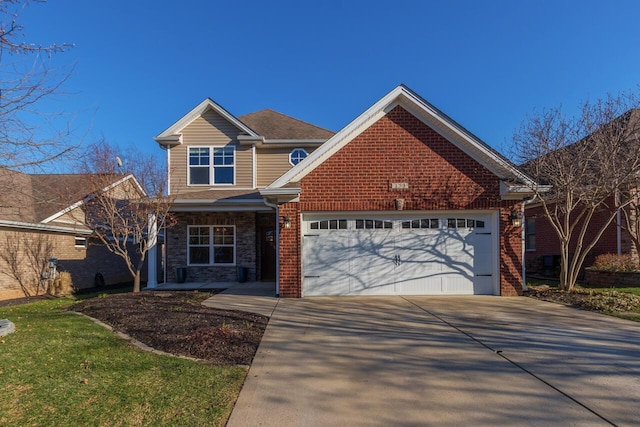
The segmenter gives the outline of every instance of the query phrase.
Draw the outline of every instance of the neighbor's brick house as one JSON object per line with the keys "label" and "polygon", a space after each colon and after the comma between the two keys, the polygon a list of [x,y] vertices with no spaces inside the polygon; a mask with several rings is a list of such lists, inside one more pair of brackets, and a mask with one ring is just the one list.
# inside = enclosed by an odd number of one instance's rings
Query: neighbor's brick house
{"label": "neighbor's brick house", "polygon": [[[173,209],[179,217],[178,226],[167,230],[167,267],[187,266],[190,281],[234,281],[236,266],[248,268],[249,280],[272,279],[264,276],[265,264],[271,262],[278,294],[286,298],[313,295],[422,294],[474,294],[517,295],[522,293],[522,229],[511,225],[511,216],[520,212],[522,199],[530,195],[526,188],[532,182],[510,162],[405,86],[399,86],[336,134],[272,112],[261,122],[252,122],[252,115],[236,118],[209,99],[155,138],[168,152],[171,194],[177,199]],[[271,243],[276,256],[267,256],[264,243]],[[172,280],[171,267],[167,279]]]}
{"label": "neighbor's brick house", "polygon": [[[12,258],[18,262],[17,270],[29,289],[35,289],[41,282],[36,270],[46,270],[43,265],[51,257],[58,259],[58,270],[70,272],[76,289],[94,287],[96,273],[102,274],[106,284],[112,284],[131,281],[131,277],[123,260],[110,252],[92,236],[92,230],[86,225],[84,203],[86,197],[96,191],[87,175],[79,174],[26,174],[5,169],[0,171],[0,189],[3,194],[0,210],[0,262],[0,300],[25,296],[8,263]],[[113,176],[109,183],[115,195],[122,186],[134,185],[134,176]],[[32,248],[39,245],[43,248],[36,266],[27,260],[28,246]]]}

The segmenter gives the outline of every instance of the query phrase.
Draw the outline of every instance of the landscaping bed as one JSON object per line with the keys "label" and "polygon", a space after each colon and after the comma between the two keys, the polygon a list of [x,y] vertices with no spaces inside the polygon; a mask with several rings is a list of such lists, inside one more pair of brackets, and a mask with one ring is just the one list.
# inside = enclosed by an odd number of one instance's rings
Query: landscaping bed
{"label": "landscaping bed", "polygon": [[534,298],[546,301],[559,303],[579,308],[630,319],[640,321],[640,297],[629,292],[623,292],[613,289],[590,289],[576,288],[570,292],[562,291],[556,288],[545,285],[539,286],[530,286],[528,296]]}
{"label": "landscaping bed", "polygon": [[101,321],[150,347],[167,353],[199,359],[218,365],[250,365],[262,337],[268,318],[258,314],[209,308],[202,305],[202,301],[212,295],[206,292],[141,292],[117,294],[85,300],[71,306],[69,310],[76,311]]}

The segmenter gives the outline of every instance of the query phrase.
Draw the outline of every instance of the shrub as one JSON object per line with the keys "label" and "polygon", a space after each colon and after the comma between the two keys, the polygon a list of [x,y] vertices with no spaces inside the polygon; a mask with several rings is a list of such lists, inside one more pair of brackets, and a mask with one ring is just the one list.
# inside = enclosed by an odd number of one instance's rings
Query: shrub
{"label": "shrub", "polygon": [[52,288],[50,290],[52,294],[58,296],[69,295],[72,293],[73,287],[72,278],[70,272],[63,271],[59,272],[55,280],[54,280]]}
{"label": "shrub", "polygon": [[597,256],[593,265],[594,269],[606,271],[610,271],[633,272],[640,271],[637,260],[629,254],[618,255],[616,254],[603,254]]}

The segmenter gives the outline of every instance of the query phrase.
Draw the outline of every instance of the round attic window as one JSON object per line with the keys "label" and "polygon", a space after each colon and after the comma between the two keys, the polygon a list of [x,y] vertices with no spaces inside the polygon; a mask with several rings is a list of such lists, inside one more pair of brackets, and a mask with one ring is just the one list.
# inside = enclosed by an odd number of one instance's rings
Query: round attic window
{"label": "round attic window", "polygon": [[295,166],[305,158],[309,155],[308,154],[305,149],[295,148],[289,155],[289,161],[291,165]]}

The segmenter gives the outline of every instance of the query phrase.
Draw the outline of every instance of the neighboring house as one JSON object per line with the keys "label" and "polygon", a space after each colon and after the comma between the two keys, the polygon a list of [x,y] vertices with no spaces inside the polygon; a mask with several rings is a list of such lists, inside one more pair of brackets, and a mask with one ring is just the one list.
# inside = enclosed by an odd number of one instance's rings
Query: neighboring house
{"label": "neighboring house", "polygon": [[[527,273],[541,275],[549,277],[558,277],[560,269],[560,242],[540,203],[526,204],[524,224],[525,229],[526,267]],[[590,252],[585,260],[584,267],[592,265],[598,255],[605,254],[622,254],[635,253],[635,248],[628,232],[617,225],[622,224],[623,218],[619,215],[607,228],[595,246]],[[610,214],[608,210],[604,209],[595,213],[588,226],[585,236],[585,242],[591,242]],[[577,233],[574,234],[570,251],[574,251]],[[613,199],[609,205],[613,206]]]}
{"label": "neighboring house", "polygon": [[91,238],[92,230],[86,226],[84,204],[86,197],[99,190],[110,191],[117,195],[121,188],[131,185],[140,187],[133,176],[114,175],[107,189],[90,188],[92,180],[82,174],[28,174],[0,169],[0,190],[3,194],[0,204],[0,286],[0,300],[24,296],[18,281],[12,273],[12,262],[27,287],[34,290],[40,282],[39,272],[47,272],[46,261],[50,258],[58,259],[57,270],[70,272],[75,287],[79,289],[94,286],[96,274],[101,273],[107,285],[131,281],[131,277],[122,259],[112,254],[95,239]]}
{"label": "neighboring house", "polygon": [[[550,277],[558,277],[560,267],[560,241],[545,213],[542,204],[539,200],[534,199],[525,203],[524,227],[526,256],[525,260],[527,273],[544,275]],[[620,212],[615,219],[607,228],[585,260],[583,267],[588,267],[592,265],[598,255],[605,254],[631,254],[637,257],[638,251],[627,229],[624,215]],[[591,242],[608,219],[616,205],[615,199],[612,195],[606,202],[594,215],[587,227],[584,240],[585,244]],[[610,123],[620,122],[620,126],[625,126],[625,131],[631,133],[640,131],[640,109],[632,109]],[[579,222],[573,235],[570,248],[572,254],[575,250],[578,232],[583,225]],[[627,206],[626,211],[635,218],[636,210]],[[628,192],[638,198],[638,189]],[[588,137],[576,143],[588,142]],[[638,208],[639,204],[635,202],[632,206]],[[526,170],[527,166],[523,165],[522,169]],[[626,195],[620,195],[623,199]],[[551,210],[553,205],[549,204]]]}
{"label": "neighboring house", "polygon": [[285,298],[320,295],[471,294],[514,295],[522,294],[522,228],[512,224],[521,211],[522,199],[528,197],[531,180],[497,152],[405,86],[401,84],[336,134],[269,110],[236,118],[209,98],[155,138],[167,152],[170,189],[178,224],[166,231],[167,280],[176,280],[175,268],[187,267],[187,281],[236,281],[236,266],[247,269],[249,280],[276,280],[275,293]]}

